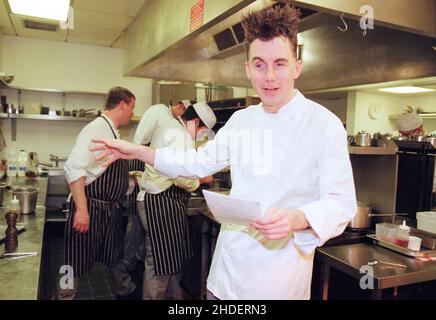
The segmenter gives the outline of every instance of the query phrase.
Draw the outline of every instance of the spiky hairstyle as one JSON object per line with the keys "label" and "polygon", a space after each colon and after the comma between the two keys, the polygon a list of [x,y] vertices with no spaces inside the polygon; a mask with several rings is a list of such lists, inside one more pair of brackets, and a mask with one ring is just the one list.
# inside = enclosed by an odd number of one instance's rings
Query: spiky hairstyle
{"label": "spiky hairstyle", "polygon": [[243,16],[241,22],[244,32],[246,41],[248,42],[247,55],[251,43],[257,39],[264,41],[270,40],[276,37],[283,37],[288,39],[292,45],[296,56],[297,48],[297,41],[298,25],[300,18],[300,10],[288,4],[281,6],[274,6],[266,8],[256,12],[251,12]]}

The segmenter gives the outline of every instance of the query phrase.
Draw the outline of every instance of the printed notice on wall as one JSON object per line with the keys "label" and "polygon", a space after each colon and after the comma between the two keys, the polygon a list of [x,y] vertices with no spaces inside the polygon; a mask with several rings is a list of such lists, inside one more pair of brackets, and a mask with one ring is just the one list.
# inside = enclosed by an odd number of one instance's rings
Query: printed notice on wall
{"label": "printed notice on wall", "polygon": [[190,18],[190,32],[192,32],[196,30],[202,26],[203,25],[204,9],[204,0],[199,0],[196,4],[191,7]]}

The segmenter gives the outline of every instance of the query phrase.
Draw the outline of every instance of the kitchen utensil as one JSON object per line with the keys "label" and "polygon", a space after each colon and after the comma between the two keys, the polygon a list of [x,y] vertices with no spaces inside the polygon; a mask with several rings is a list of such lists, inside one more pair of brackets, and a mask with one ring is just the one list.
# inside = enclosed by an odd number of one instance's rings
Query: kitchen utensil
{"label": "kitchen utensil", "polygon": [[407,213],[391,213],[387,214],[379,213],[372,213],[372,208],[368,204],[364,202],[358,201],[357,204],[357,210],[355,215],[353,219],[348,223],[347,227],[354,230],[361,230],[368,229],[371,225],[371,223],[379,222],[381,220],[376,218],[381,218],[382,221],[386,221],[385,217],[391,217],[393,222],[396,216],[407,216]]}
{"label": "kitchen utensil", "polygon": [[394,267],[407,268],[407,266],[402,264],[387,262],[374,259],[367,262],[367,265],[372,266],[379,264],[387,265],[390,266]]}
{"label": "kitchen utensil", "polygon": [[3,206],[3,202],[4,194],[6,187],[6,183],[0,183],[0,206]]}
{"label": "kitchen utensil", "polygon": [[41,114],[47,115],[49,114],[50,108],[45,106],[41,106],[40,111]]}
{"label": "kitchen utensil", "polygon": [[429,135],[426,137],[426,141],[430,143],[435,147],[436,147],[436,135],[432,134],[434,135]]}
{"label": "kitchen utensil", "polygon": [[392,136],[388,133],[383,134],[379,132],[375,134],[374,133],[372,141],[372,145],[378,147],[387,147],[388,143],[389,140],[392,139]]}
{"label": "kitchen utensil", "polygon": [[363,131],[361,132],[359,132],[355,137],[355,142],[357,146],[366,147],[367,147],[371,146],[371,135],[370,133],[366,133]]}
{"label": "kitchen utensil", "polygon": [[67,161],[67,157],[63,156],[65,157],[58,156],[51,154],[50,155],[50,161],[55,162],[55,167],[59,167],[59,162],[63,162]]}
{"label": "kitchen utensil", "polygon": [[370,227],[370,221],[371,207],[370,207],[365,203],[358,201],[357,204],[357,210],[355,215],[353,219],[349,222],[348,227],[354,229],[366,229]]}
{"label": "kitchen utensil", "polygon": [[422,239],[418,237],[413,236],[409,236],[408,243],[408,249],[410,249],[416,251],[420,251]]}
{"label": "kitchen utensil", "polygon": [[97,115],[99,110],[95,109],[86,109],[85,112],[85,116],[90,117],[98,116]]}
{"label": "kitchen utensil", "polygon": [[389,242],[394,243],[395,240],[397,236],[398,230],[398,226],[394,224],[390,223],[380,223],[376,224],[376,237],[377,239]]}
{"label": "kitchen utensil", "polygon": [[418,142],[422,142],[426,141],[426,136],[420,135],[413,135],[415,136],[411,136],[411,140],[414,141]]}
{"label": "kitchen utensil", "polygon": [[38,192],[39,190],[35,188],[21,187],[20,188],[12,189],[12,199],[15,195],[18,200],[19,200],[20,206],[20,213],[23,214],[29,214],[35,212],[37,200]]}
{"label": "kitchen utensil", "polygon": [[24,252],[22,253],[7,253],[0,255],[0,259],[17,259],[29,257],[38,255],[37,254],[37,252]]}

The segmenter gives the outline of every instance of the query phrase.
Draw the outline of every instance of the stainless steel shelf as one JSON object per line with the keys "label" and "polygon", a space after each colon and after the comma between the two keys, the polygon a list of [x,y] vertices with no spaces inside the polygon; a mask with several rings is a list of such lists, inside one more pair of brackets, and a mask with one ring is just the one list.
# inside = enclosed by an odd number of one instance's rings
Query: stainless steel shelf
{"label": "stainless steel shelf", "polygon": [[352,146],[348,145],[348,150],[350,154],[361,155],[394,155],[396,154],[398,150],[398,146],[396,144],[393,140],[388,140],[386,146],[382,147],[368,147]]}
{"label": "stainless steel shelf", "polygon": [[106,94],[107,93],[97,92],[78,91],[70,90],[51,89],[43,88],[33,88],[14,86],[6,85],[5,89],[6,88],[9,89],[26,91],[45,92],[51,93],[72,94],[95,95],[105,96]]}
{"label": "stainless steel shelf", "polygon": [[0,114],[0,118],[18,119],[31,120],[45,120],[66,121],[88,122],[89,122],[95,119],[95,117],[84,117],[62,116],[53,115],[31,114],[6,114],[2,113],[4,114]]}
{"label": "stainless steel shelf", "polygon": [[[436,119],[436,112],[431,112],[433,113],[420,113],[421,118],[426,119]],[[392,120],[396,120],[402,115],[398,114],[393,114],[395,115],[389,115],[389,119]]]}
{"label": "stainless steel shelf", "polygon": [[361,155],[395,155],[397,152],[397,148],[389,147],[366,147],[348,146],[348,150],[350,154]]}
{"label": "stainless steel shelf", "polygon": [[12,141],[16,141],[17,129],[17,119],[28,120],[35,120],[39,121],[43,120],[54,121],[59,121],[82,122],[89,122],[95,119],[95,117],[83,117],[61,116],[52,115],[30,114],[14,114],[0,113],[0,119],[11,119],[11,137]]}

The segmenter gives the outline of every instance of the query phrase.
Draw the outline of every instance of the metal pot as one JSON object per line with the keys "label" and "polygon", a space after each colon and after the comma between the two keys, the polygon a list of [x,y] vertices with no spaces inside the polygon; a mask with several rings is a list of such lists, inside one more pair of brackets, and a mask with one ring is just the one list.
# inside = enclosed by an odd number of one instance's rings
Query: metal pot
{"label": "metal pot", "polygon": [[412,141],[422,142],[426,141],[426,136],[420,135],[415,135],[413,136],[412,137]]}
{"label": "metal pot", "polygon": [[384,134],[380,133],[376,133],[373,137],[373,145],[379,147],[387,147],[388,145],[388,141],[392,139],[392,136],[388,133]]}
{"label": "metal pot", "polygon": [[21,214],[29,214],[35,212],[36,206],[37,201],[38,189],[32,188],[28,188],[25,187],[21,188],[17,188],[12,190],[12,198],[15,196],[19,201]]}
{"label": "metal pot", "polygon": [[357,204],[358,205],[355,217],[350,221],[347,227],[353,229],[362,230],[370,228],[371,222],[375,222],[379,219],[385,220],[388,216],[390,219],[392,223],[397,216],[407,216],[407,213],[400,213],[378,214],[373,214],[372,209],[369,205],[363,202],[358,201]]}
{"label": "metal pot", "polygon": [[366,133],[362,131],[363,132],[359,132],[355,137],[355,144],[358,146],[365,147],[367,147],[371,146],[371,135],[370,133]]}
{"label": "metal pot", "polygon": [[426,137],[426,141],[430,143],[436,148],[436,135],[430,135]]}
{"label": "metal pot", "polygon": [[370,207],[364,203],[358,201],[357,205],[358,205],[356,213],[353,219],[349,222],[348,227],[354,229],[366,229],[370,227],[371,207]]}

